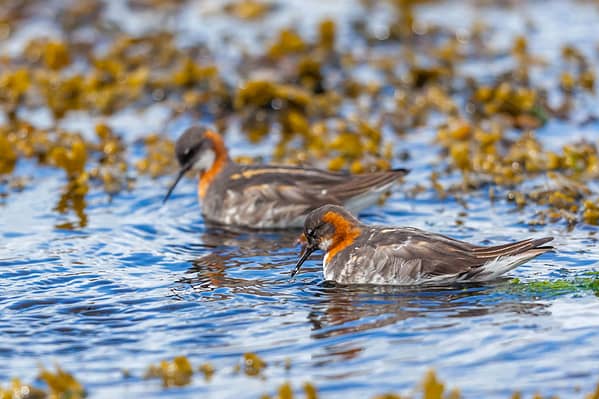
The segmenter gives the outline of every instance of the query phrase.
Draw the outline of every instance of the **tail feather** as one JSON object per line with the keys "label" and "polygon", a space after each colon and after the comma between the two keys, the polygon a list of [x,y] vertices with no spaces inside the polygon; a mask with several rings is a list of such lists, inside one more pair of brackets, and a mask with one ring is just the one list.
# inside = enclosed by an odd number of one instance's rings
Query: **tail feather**
{"label": "tail feather", "polygon": [[329,191],[337,196],[346,200],[358,196],[365,194],[371,191],[382,191],[399,179],[409,173],[409,170],[401,168],[391,170],[382,172],[368,173],[356,175],[352,175],[352,178],[345,182],[330,188]]}
{"label": "tail feather", "polygon": [[344,206],[353,213],[357,214],[363,209],[375,204],[380,197],[382,193],[389,189],[395,182],[409,172],[407,169],[399,168],[388,171],[372,173],[353,176],[351,180],[341,185],[335,187],[332,194],[341,199]]}
{"label": "tail feather", "polygon": [[554,249],[552,246],[542,246],[553,239],[553,237],[545,237],[538,239],[530,239],[495,247],[485,247],[490,251],[477,251],[479,248],[474,251],[477,257],[488,259],[477,271],[476,275],[469,278],[470,281],[480,281],[491,280],[496,278],[538,256]]}
{"label": "tail feather", "polygon": [[492,258],[502,256],[511,256],[521,254],[529,250],[543,248],[547,250],[554,249],[550,246],[542,247],[542,245],[553,240],[553,237],[545,237],[537,239],[529,239],[497,246],[487,247],[477,247],[473,249],[473,252],[476,257],[485,258]]}

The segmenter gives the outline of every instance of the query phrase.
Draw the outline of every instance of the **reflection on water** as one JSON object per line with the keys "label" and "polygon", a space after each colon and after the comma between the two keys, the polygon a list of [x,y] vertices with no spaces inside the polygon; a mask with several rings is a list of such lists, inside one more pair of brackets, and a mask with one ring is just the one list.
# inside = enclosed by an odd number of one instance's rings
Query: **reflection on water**
{"label": "reflection on water", "polygon": [[496,289],[483,285],[467,285],[452,287],[429,288],[423,289],[385,286],[381,287],[373,286],[338,286],[328,282],[317,296],[321,300],[308,317],[313,326],[313,338],[325,338],[338,335],[350,334],[386,326],[411,318],[425,317],[429,314],[443,315],[448,325],[457,323],[450,318],[477,317],[497,313],[513,312],[534,315],[542,314],[547,306],[541,303],[521,301],[521,298],[500,297],[495,301],[488,301],[488,295]]}
{"label": "reflection on water", "polygon": [[[201,235],[199,246],[209,248],[210,252],[190,261],[192,265],[177,282],[188,284],[198,293],[215,290],[221,287],[228,287],[231,293],[243,292],[261,296],[273,296],[268,290],[269,281],[264,279],[247,279],[229,276],[227,270],[266,270],[279,267],[269,258],[272,254],[282,250],[281,256],[294,256],[293,249],[298,240],[299,230],[291,229],[287,231],[257,231],[235,227],[209,226]],[[254,264],[249,264],[252,258],[259,261]]]}
{"label": "reflection on water", "polygon": [[88,222],[88,217],[86,213],[86,209],[87,205],[85,197],[89,189],[87,182],[69,181],[65,186],[54,209],[56,211],[61,215],[67,215],[73,211],[77,219],[76,223],[72,221],[61,222],[54,225],[58,229],[63,229],[72,230],[78,228],[83,228],[87,226]]}
{"label": "reflection on water", "polygon": [[264,231],[259,231],[230,226],[225,227],[221,226],[208,226],[201,236],[201,241],[204,245],[215,248],[222,247],[229,247],[248,255],[249,256],[263,256],[280,249],[293,248],[297,242],[301,233],[301,229],[296,229]]}

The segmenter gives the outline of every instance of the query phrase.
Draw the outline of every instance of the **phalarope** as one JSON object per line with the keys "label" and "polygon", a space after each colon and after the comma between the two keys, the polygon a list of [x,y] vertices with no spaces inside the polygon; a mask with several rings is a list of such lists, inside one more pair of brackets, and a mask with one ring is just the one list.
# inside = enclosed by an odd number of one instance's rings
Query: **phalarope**
{"label": "phalarope", "polygon": [[213,131],[202,127],[192,127],[187,129],[177,141],[175,150],[181,169],[177,177],[163,200],[166,201],[181,178],[188,170],[199,171],[199,180],[198,193],[204,217],[209,221],[226,225],[232,225],[256,228],[271,228],[302,227],[306,216],[309,212],[325,204],[334,204],[343,205],[356,213],[373,204],[380,198],[381,194],[400,178],[409,172],[405,169],[397,169],[386,171],[354,175],[346,173],[338,173],[312,168],[270,165],[240,165],[231,160],[221,136]]}
{"label": "phalarope", "polygon": [[305,220],[304,235],[305,245],[299,260],[292,273],[292,277],[297,273],[304,262],[313,252],[319,249],[325,251],[323,262],[324,279],[346,284],[374,284],[397,285],[445,284],[460,282],[476,282],[492,280],[534,258],[554,248],[550,246],[544,246],[552,237],[525,240],[496,246],[479,246],[437,234],[410,227],[390,228],[364,225],[348,211],[340,206],[326,205],[311,212]]}

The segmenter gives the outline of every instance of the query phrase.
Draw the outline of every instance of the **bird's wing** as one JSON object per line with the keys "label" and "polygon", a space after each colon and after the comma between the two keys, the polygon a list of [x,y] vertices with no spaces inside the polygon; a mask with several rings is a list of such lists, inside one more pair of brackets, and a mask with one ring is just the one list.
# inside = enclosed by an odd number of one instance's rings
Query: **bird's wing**
{"label": "bird's wing", "polygon": [[[235,190],[246,190],[255,187],[265,190],[270,197],[274,195],[290,201],[321,205],[328,204],[340,204],[351,198],[358,196],[373,189],[377,189],[387,186],[409,172],[404,169],[398,169],[387,171],[353,175],[341,172],[331,172],[319,169],[269,165],[263,166],[245,167],[229,176],[228,188]],[[273,188],[265,189],[266,184]]]}
{"label": "bird's wing", "polygon": [[230,186],[262,185],[261,184],[276,182],[309,186],[322,186],[338,184],[345,182],[350,175],[344,172],[331,172],[323,170],[311,168],[305,168],[293,166],[277,165],[251,165],[241,167],[234,173],[228,177]]}
{"label": "bird's wing", "polygon": [[522,264],[521,260],[527,260],[553,248],[541,246],[553,238],[528,239],[517,242],[496,246],[486,247],[478,246],[444,236],[430,233],[415,229],[403,229],[379,233],[379,244],[374,247],[373,258],[379,273],[383,273],[388,278],[395,275],[398,280],[410,280],[429,279],[444,276],[455,276],[469,280],[476,279],[480,273],[493,274],[494,270],[487,270],[486,265],[499,258],[514,257],[514,261],[506,263],[506,271],[513,265]]}
{"label": "bird's wing", "polygon": [[344,203],[349,200],[371,191],[380,191],[387,188],[409,172],[405,169],[395,169],[387,171],[350,175],[347,180],[339,184],[333,186],[328,189],[330,193]]}
{"label": "bird's wing", "polygon": [[486,260],[477,259],[470,254],[473,247],[469,244],[438,235],[434,235],[415,229],[388,229],[374,232],[366,248],[371,247],[373,253],[369,256],[372,261],[372,271],[390,281],[404,282],[417,281],[443,275],[455,275],[482,265]]}
{"label": "bird's wing", "polygon": [[339,204],[337,199],[329,195],[301,190],[297,185],[289,184],[284,181],[257,184],[247,184],[236,189],[228,188],[225,193],[223,208],[235,213],[229,217],[237,221],[241,224],[257,227],[302,227],[305,215],[312,210],[324,204]]}
{"label": "bird's wing", "polygon": [[227,181],[221,184],[224,189],[224,209],[234,210],[236,215],[228,215],[229,218],[241,221],[245,224],[255,223],[257,227],[261,224],[272,226],[291,226],[300,227],[304,224],[302,217],[314,209],[327,204],[343,205],[347,200],[367,191],[374,187],[381,187],[389,184],[406,173],[402,170],[356,175],[324,171],[316,169],[269,165],[241,167],[227,175]]}

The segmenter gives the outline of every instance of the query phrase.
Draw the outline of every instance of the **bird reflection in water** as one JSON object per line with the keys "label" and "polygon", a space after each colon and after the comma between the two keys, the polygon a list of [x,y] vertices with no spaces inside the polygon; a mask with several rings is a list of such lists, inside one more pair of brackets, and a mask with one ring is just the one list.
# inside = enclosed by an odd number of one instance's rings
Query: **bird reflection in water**
{"label": "bird reflection in water", "polygon": [[[309,315],[309,319],[313,326],[313,338],[323,338],[368,330],[385,326],[407,319],[425,316],[430,313],[443,314],[445,318],[474,317],[503,312],[528,313],[534,315],[543,314],[544,304],[524,301],[520,298],[504,298],[493,301],[488,301],[493,290],[499,290],[501,285],[497,286],[480,284],[473,284],[443,287],[409,288],[405,287],[357,285],[351,286],[340,285],[330,282],[326,282],[321,285],[319,292],[314,294],[321,298]],[[362,323],[351,323],[362,319]]]}
{"label": "bird reflection in water", "polygon": [[[409,288],[405,287],[356,285],[352,286],[339,285],[332,282],[324,282],[313,295],[321,299],[313,304],[308,319],[312,326],[312,338],[318,340],[336,338],[346,335],[356,337],[362,332],[379,329],[406,321],[410,325],[412,320],[427,318],[426,323],[411,324],[410,331],[414,334],[422,330],[447,329],[459,324],[457,318],[479,317],[491,314],[508,313],[534,315],[547,315],[547,305],[516,297],[503,294],[499,296],[493,295],[494,291],[501,291],[501,281],[495,285],[473,284],[444,287]],[[324,352],[313,354],[319,365],[324,365],[336,360],[348,360],[356,357],[365,349],[359,339],[343,340],[333,339],[332,344],[321,347]],[[405,339],[413,340],[418,338],[407,334]],[[397,326],[398,330],[405,327]]]}
{"label": "bird reflection in water", "polygon": [[[216,299],[227,298],[233,295],[227,295],[241,292],[246,294],[264,296],[273,296],[277,294],[271,288],[272,280],[267,278],[273,274],[268,269],[278,268],[282,269],[281,279],[287,280],[296,252],[296,246],[300,230],[285,230],[259,231],[234,227],[210,226],[201,236],[201,248],[210,248],[210,253],[202,255],[191,261],[192,265],[178,282],[191,285],[195,292],[210,292],[222,287],[228,288],[227,294],[220,294]],[[238,271],[242,269],[248,278],[232,277],[228,270]]]}

